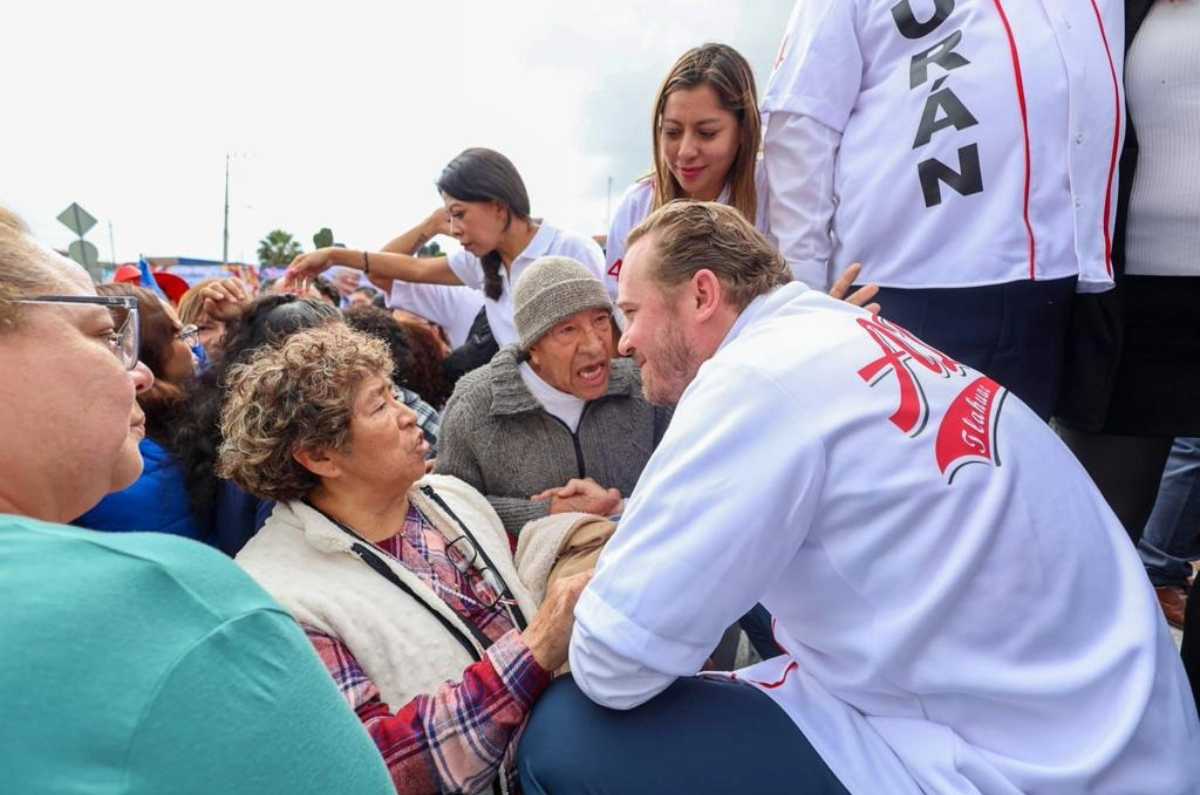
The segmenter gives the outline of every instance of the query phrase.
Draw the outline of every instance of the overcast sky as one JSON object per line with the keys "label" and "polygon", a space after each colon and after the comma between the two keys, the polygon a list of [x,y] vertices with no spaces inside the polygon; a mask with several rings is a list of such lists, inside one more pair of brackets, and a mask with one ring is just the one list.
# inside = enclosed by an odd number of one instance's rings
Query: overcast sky
{"label": "overcast sky", "polygon": [[231,153],[230,258],[253,262],[257,240],[276,227],[287,229],[309,249],[314,231],[329,225],[338,240],[354,247],[377,247],[423,218],[439,201],[433,184],[445,163],[467,146],[488,146],[509,155],[525,179],[536,216],[586,235],[605,232],[607,179],[613,179],[613,202],[649,166],[651,102],[665,72],[683,50],[708,40],[722,41],[739,49],[754,66],[761,94],[793,0],[697,3],[693,0],[610,0],[591,2],[438,0],[429,3],[341,2],[112,2],[19,4],[7,10],[0,61],[7,97],[0,149],[0,203],[20,213],[44,242],[65,248],[73,235],[54,218],[74,200],[101,221],[87,236],[109,260],[111,222],[118,261],[149,255],[220,259],[225,155]]}

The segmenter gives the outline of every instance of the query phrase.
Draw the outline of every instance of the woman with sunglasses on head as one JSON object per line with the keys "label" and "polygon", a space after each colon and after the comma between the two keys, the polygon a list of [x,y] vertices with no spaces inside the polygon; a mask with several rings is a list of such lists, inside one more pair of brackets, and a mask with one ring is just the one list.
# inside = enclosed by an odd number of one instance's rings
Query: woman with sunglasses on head
{"label": "woman with sunglasses on head", "polygon": [[77,526],[112,532],[146,531],[163,532],[205,541],[205,535],[192,510],[182,468],[165,445],[183,408],[184,388],[195,374],[195,356],[192,350],[199,344],[195,325],[184,327],[173,308],[147,289],[126,284],[113,283],[98,286],[97,293],[106,296],[127,296],[136,301],[138,312],[138,358],[148,367],[155,378],[153,386],[138,394],[137,401],[145,416],[145,437],[138,443],[144,464],[141,476],[126,489],[106,496],[100,503],[74,521]]}
{"label": "woman with sunglasses on head", "polygon": [[[513,319],[511,289],[527,266],[540,256],[561,255],[576,259],[602,278],[604,256],[598,245],[589,238],[562,230],[531,216],[530,200],[521,176],[508,158],[490,149],[474,148],[465,150],[445,166],[436,184],[444,205],[411,230],[392,241],[380,253],[332,247],[296,257],[284,278],[284,288],[314,277],[335,265],[361,270],[379,287],[390,293],[392,280],[438,285],[464,285],[484,294],[484,307],[493,336],[500,347],[518,341]],[[463,249],[448,256],[415,257],[421,246],[439,234],[449,234],[461,242]],[[429,317],[447,328],[452,324],[449,318]]]}
{"label": "woman with sunglasses on head", "polygon": [[228,373],[229,395],[223,410],[219,472],[256,496],[278,501],[270,519],[235,559],[297,619],[381,752],[399,793],[514,791],[514,742],[532,706],[566,658],[574,604],[590,572],[556,581],[538,611],[518,578],[503,525],[483,495],[456,478],[425,474],[426,444],[413,412],[396,399],[391,380],[393,361],[385,344],[338,323],[296,333],[278,346],[264,349]]}
{"label": "woman with sunglasses on head", "polygon": [[130,296],[98,296],[83,268],[34,243],[18,219],[0,209],[0,474],[0,632],[6,652],[0,655],[0,767],[4,791],[35,795],[66,792],[145,793],[351,792],[376,795],[391,788],[382,764],[290,617],[226,557],[197,543],[159,533],[101,533],[64,524],[94,506],[105,494],[129,486],[143,469],[138,447],[147,421],[134,396],[150,391],[154,377],[138,360],[138,301]]}
{"label": "woman with sunglasses on head", "polygon": [[[760,115],[753,71],[743,55],[725,44],[708,43],[685,52],[671,68],[657,94],[651,118],[653,170],[627,190],[613,216],[606,244],[606,286],[615,301],[627,235],[655,210],[673,200],[715,201],[731,206],[766,234],[766,184],[759,157],[761,138]],[[851,265],[829,290],[833,297],[844,298],[858,275],[860,265]],[[878,290],[872,285],[863,286],[846,300],[878,312],[878,305],[869,303]]]}

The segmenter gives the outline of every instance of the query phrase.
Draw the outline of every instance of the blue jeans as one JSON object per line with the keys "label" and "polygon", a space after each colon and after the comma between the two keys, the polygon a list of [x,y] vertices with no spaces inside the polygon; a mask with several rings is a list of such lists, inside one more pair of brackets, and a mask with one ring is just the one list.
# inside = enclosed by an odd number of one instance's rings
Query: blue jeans
{"label": "blue jeans", "polygon": [[724,680],[693,677],[679,679],[659,695],[639,707],[624,712],[595,705],[568,676],[555,681],[537,703],[518,750],[518,768],[526,795],[554,793],[586,793],[590,795],[637,795],[641,793],[794,793],[798,795],[849,795],[789,717],[769,697],[750,685]]}
{"label": "blue jeans", "polygon": [[1192,573],[1191,561],[1200,559],[1200,438],[1180,437],[1175,440],[1163,473],[1156,502],[1138,546],[1138,550],[1151,582],[1156,586],[1185,586]]}

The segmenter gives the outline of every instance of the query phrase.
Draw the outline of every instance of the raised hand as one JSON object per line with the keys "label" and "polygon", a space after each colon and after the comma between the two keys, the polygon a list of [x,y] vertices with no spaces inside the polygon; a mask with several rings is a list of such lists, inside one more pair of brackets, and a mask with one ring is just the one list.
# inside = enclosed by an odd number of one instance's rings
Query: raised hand
{"label": "raised hand", "polygon": [[250,294],[245,285],[238,278],[227,278],[201,287],[199,293],[203,302],[203,311],[210,319],[227,322],[239,316],[243,308],[250,300]]}
{"label": "raised hand", "polygon": [[302,291],[306,283],[315,278],[333,265],[332,258],[335,248],[330,247],[318,249],[312,252],[299,255],[292,261],[284,275],[280,280],[278,289],[282,292]]}
{"label": "raised hand", "polygon": [[880,304],[871,301],[879,291],[879,287],[873,283],[863,286],[847,297],[847,293],[858,277],[862,268],[862,263],[854,263],[834,282],[828,293],[831,297],[842,300],[857,306],[862,306],[875,315],[880,311]]}

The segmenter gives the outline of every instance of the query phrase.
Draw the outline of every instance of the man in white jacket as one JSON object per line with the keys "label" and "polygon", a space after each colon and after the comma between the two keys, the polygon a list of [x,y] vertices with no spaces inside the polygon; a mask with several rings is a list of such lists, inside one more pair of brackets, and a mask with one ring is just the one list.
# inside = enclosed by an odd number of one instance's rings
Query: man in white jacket
{"label": "man in white jacket", "polygon": [[[522,777],[526,792],[786,791],[807,793],[1188,794],[1200,783],[1200,724],[1176,650],[1141,567],[1121,527],[1070,452],[1034,413],[1003,386],[926,345],[902,328],[793,282],[782,258],[738,214],[716,204],[674,204],[659,210],[630,236],[618,301],[629,322],[620,346],[639,363],[650,400],[679,402],[672,425],[649,463],[578,607],[569,659],[575,680],[558,682],[539,703],[522,746]],[[772,612],[783,655],[735,673],[733,684],[694,677],[722,629],[758,600]]]}

